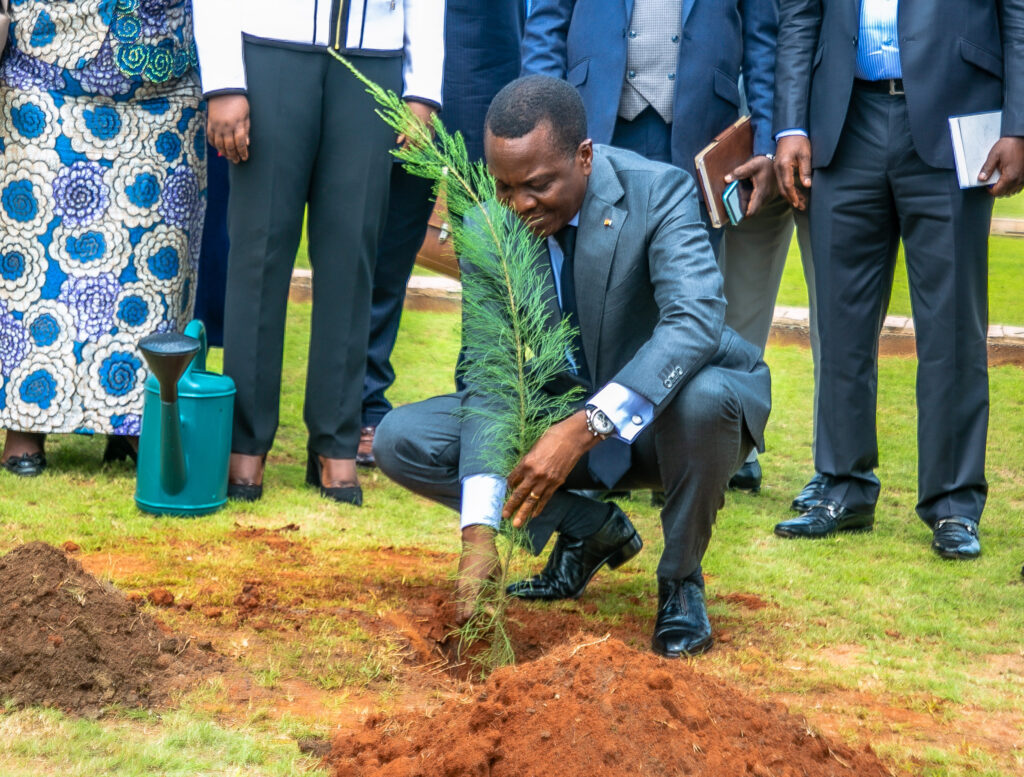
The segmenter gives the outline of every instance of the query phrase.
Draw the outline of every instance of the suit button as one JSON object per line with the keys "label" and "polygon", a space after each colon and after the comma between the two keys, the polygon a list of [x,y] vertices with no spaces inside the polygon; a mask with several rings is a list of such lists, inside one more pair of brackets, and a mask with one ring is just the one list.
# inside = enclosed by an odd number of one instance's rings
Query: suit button
{"label": "suit button", "polygon": [[631,78],[635,78],[636,74],[637,73],[633,70],[629,70],[628,73],[628,77]]}
{"label": "suit button", "polygon": [[630,39],[635,39],[637,36],[637,32],[634,30],[630,30],[628,34]]}

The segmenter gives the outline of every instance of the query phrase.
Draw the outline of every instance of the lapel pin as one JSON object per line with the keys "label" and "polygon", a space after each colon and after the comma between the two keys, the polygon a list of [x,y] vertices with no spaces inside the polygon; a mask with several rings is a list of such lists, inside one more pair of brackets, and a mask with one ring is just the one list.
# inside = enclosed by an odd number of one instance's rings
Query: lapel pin
{"label": "lapel pin", "polygon": [[605,227],[611,227],[612,225],[612,220],[606,218],[603,223]]}

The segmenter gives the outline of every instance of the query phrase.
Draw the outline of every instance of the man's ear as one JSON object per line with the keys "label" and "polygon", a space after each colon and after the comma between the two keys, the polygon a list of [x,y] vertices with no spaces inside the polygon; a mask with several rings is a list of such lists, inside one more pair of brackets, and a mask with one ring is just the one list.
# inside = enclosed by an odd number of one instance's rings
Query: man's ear
{"label": "man's ear", "polygon": [[581,143],[577,149],[576,156],[576,161],[580,166],[582,171],[585,175],[589,175],[592,169],[593,155],[593,141],[588,138]]}

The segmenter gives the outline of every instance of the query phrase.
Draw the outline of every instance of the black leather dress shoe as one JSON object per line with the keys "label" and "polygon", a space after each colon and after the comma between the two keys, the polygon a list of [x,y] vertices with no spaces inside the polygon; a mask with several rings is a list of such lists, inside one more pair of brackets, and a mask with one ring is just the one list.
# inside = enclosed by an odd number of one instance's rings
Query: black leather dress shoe
{"label": "black leather dress shoe", "polygon": [[820,473],[816,473],[791,503],[791,509],[800,513],[805,513],[813,506],[821,501],[831,484],[831,477]]}
{"label": "black leather dress shoe", "polygon": [[762,481],[762,471],[758,459],[745,462],[729,481],[728,486],[730,489],[747,491],[754,494],[759,493]]}
{"label": "black leather dress shoe", "polygon": [[597,532],[585,538],[576,538],[560,533],[546,565],[540,574],[528,580],[514,582],[505,589],[509,596],[531,600],[554,600],[579,598],[595,573],[606,564],[612,569],[617,568],[637,554],[643,546],[642,540],[624,512],[615,505],[613,513]]}
{"label": "black leather dress shoe", "polygon": [[959,516],[951,516],[936,521],[933,531],[933,538],[932,547],[939,556],[949,559],[958,559],[967,560],[976,558],[982,553],[978,533],[978,522],[971,518]]}
{"label": "black leather dress shoe", "polygon": [[865,531],[873,528],[874,510],[854,511],[839,503],[832,500],[825,500],[816,504],[799,517],[778,523],[773,530],[777,536],[789,538],[822,538],[838,531]]}
{"label": "black leather dress shoe", "polygon": [[47,464],[45,454],[41,452],[26,454],[18,456],[11,456],[2,462],[3,468],[15,475],[22,477],[34,477],[40,475],[46,468]]}
{"label": "black leather dress shoe", "polygon": [[365,426],[360,429],[360,436],[355,461],[357,466],[371,468],[376,466],[375,459],[373,452],[373,443],[375,435],[376,426]]}
{"label": "black leather dress shoe", "polygon": [[671,658],[698,655],[710,649],[713,643],[710,623],[708,619],[703,586],[691,578],[681,580],[658,579],[658,611],[651,645],[654,653]]}

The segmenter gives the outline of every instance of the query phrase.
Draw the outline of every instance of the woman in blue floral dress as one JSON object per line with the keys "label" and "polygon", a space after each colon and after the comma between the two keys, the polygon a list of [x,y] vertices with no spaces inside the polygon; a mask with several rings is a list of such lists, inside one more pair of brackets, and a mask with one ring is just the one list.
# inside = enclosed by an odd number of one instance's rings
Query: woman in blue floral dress
{"label": "woman in blue floral dress", "polygon": [[201,111],[190,0],[13,0],[11,38],[0,69],[0,427],[8,430],[0,462],[15,474],[36,475],[45,467],[43,444],[45,433],[101,433],[131,437],[138,436],[146,370],[136,345],[143,335],[182,328],[191,316],[205,200],[205,117]]}

